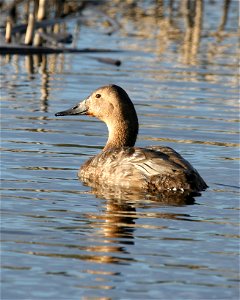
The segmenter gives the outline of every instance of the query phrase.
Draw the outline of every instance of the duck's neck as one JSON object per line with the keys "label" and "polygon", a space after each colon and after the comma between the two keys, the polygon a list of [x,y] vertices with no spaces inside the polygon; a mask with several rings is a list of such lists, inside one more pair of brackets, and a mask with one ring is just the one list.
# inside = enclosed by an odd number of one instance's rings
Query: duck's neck
{"label": "duck's neck", "polygon": [[130,147],[134,147],[137,138],[138,130],[138,122],[137,117],[135,114],[131,116],[127,120],[123,120],[120,118],[115,119],[115,121],[110,123],[106,122],[108,128],[109,134],[107,143],[103,150],[108,150],[112,148]]}

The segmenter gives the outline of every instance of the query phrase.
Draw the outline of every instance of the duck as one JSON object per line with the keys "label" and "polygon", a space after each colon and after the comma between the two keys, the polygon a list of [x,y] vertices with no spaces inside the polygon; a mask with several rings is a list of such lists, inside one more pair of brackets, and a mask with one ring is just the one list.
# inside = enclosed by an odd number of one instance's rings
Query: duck
{"label": "duck", "polygon": [[138,117],[133,103],[125,90],[119,86],[114,84],[110,84],[99,88],[92,92],[92,94],[82,101],[69,109],[56,113],[55,116],[87,115],[98,118],[106,124],[108,129],[108,138],[105,146],[101,152],[87,160],[80,168],[78,172],[78,176],[82,181],[88,185],[126,188],[130,190],[159,193],[169,191],[180,192],[197,193],[204,190],[208,187],[206,183],[195,168],[177,152],[172,148],[165,146],[136,147],[135,144],[139,129]]}

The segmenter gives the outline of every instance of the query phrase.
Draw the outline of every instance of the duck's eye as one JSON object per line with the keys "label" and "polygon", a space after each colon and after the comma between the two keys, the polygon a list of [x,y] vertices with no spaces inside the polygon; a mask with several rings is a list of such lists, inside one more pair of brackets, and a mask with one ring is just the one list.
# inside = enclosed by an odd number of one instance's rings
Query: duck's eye
{"label": "duck's eye", "polygon": [[99,98],[101,97],[101,94],[95,94],[97,95],[94,97]]}

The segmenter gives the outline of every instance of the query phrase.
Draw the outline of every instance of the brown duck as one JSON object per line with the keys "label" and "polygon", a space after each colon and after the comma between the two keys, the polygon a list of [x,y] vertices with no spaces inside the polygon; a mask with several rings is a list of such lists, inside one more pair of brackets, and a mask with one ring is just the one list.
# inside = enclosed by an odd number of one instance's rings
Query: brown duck
{"label": "brown duck", "polygon": [[93,92],[89,97],[72,108],[68,110],[56,113],[56,116],[77,115],[88,115],[96,117],[105,122],[108,128],[109,134],[107,142],[102,152],[86,161],[80,168],[78,175],[80,179],[87,183],[94,183],[98,185],[123,187],[124,188],[149,192],[177,191],[186,192],[198,192],[207,188],[207,185],[197,171],[178,153],[169,147],[157,146],[144,148],[134,147],[137,138],[138,130],[138,118],[134,106],[127,93],[120,87],[116,85],[108,85],[100,88]]}

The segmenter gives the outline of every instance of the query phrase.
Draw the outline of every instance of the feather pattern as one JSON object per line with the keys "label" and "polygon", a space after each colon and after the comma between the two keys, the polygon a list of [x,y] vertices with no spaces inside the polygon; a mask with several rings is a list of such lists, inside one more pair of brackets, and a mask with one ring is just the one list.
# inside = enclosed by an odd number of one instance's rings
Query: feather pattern
{"label": "feather pattern", "polygon": [[146,148],[130,147],[117,148],[104,151],[94,157],[89,159],[80,169],[78,175],[83,181],[94,180],[100,184],[102,183],[112,185],[116,185],[128,188],[139,189],[151,191],[164,191],[168,190],[177,191],[188,191],[195,192],[206,189],[207,185],[196,170],[179,154],[171,148],[158,146],[159,147],[150,147]]}

